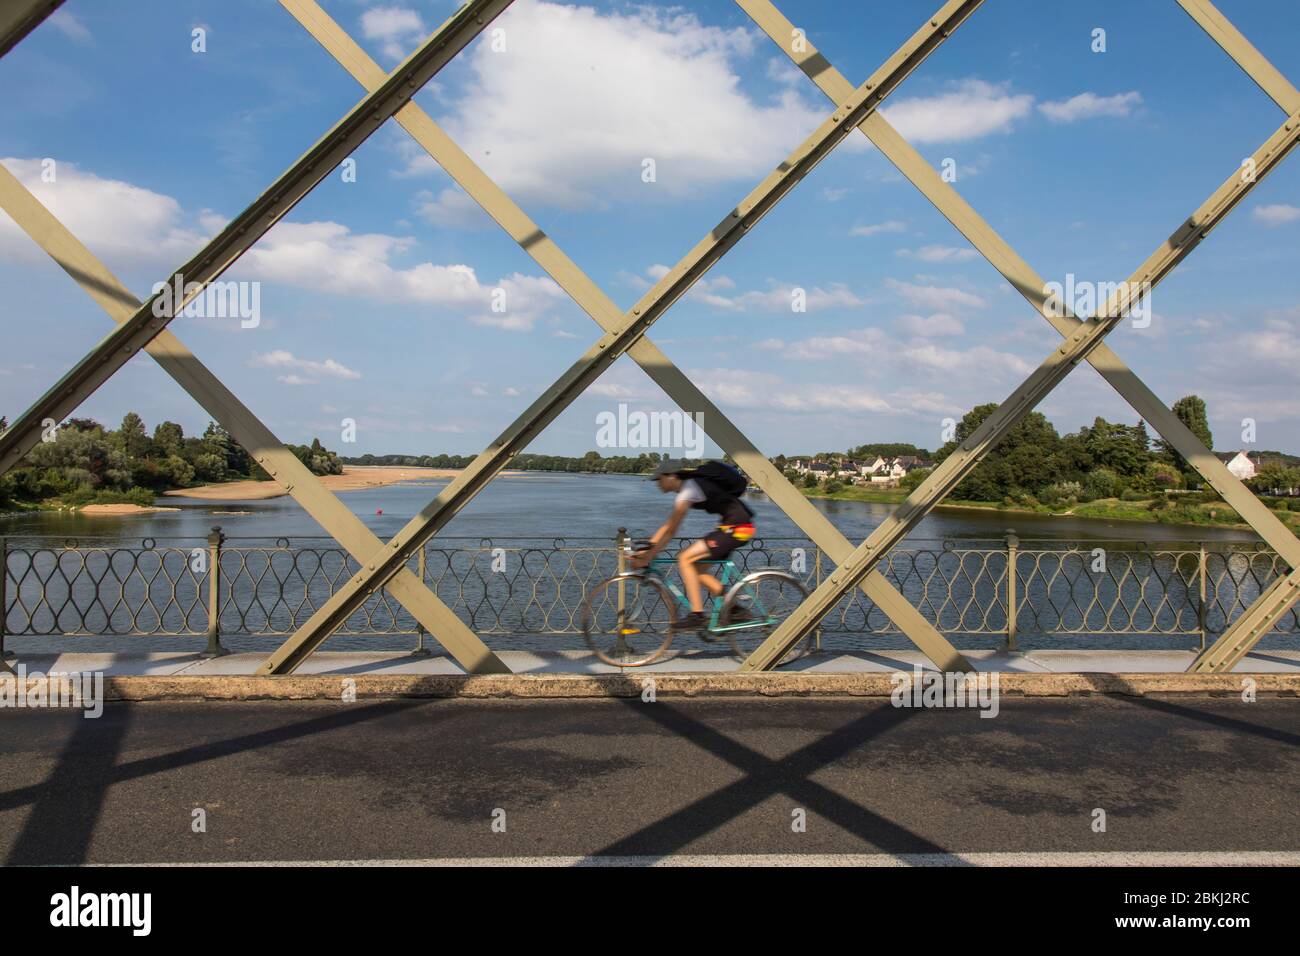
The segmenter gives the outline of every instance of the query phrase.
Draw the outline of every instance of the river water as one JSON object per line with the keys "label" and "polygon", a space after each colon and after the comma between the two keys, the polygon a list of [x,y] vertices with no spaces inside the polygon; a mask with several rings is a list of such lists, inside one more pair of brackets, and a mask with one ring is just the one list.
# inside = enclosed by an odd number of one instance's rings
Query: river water
{"label": "river water", "polygon": [[[653,532],[665,518],[673,500],[647,481],[634,476],[535,474],[498,477],[447,525],[440,537],[471,538],[613,538],[621,526],[634,535]],[[19,538],[42,537],[120,540],[202,538],[217,524],[229,538],[296,539],[326,534],[289,496],[269,500],[236,502],[165,497],[158,503],[180,511],[126,516],[86,516],[75,513],[38,513],[0,518],[0,535]],[[1023,538],[1086,541],[1194,541],[1247,543],[1259,540],[1253,532],[1211,527],[1193,527],[966,510],[939,510],[922,520],[909,539],[919,540],[1003,538],[1010,529]],[[446,480],[413,482],[342,493],[340,499],[382,540],[388,540],[447,484]],[[813,499],[813,503],[853,542],[861,541],[894,510],[891,504]],[[746,497],[757,514],[758,533],[764,537],[805,537],[766,496],[752,493]],[[706,514],[692,511],[682,532],[686,535],[702,534],[711,527]]]}
{"label": "river water", "polygon": [[[0,534],[8,543],[8,645],[22,650],[198,650],[203,639],[160,632],[204,633],[207,578],[190,570],[191,553],[217,524],[227,537],[222,560],[222,639],[232,650],[271,650],[300,624],[355,567],[305,512],[288,496],[250,503],[165,497],[160,503],[180,510],[141,515],[92,517],[73,513],[40,513],[0,518]],[[1022,647],[1185,648],[1198,646],[1203,619],[1211,640],[1278,572],[1270,555],[1249,553],[1259,539],[1249,531],[967,510],[932,512],[880,568],[906,597],[961,647],[998,647],[1004,638],[1007,555],[1004,537],[1013,530],[1020,540],[1018,617]],[[614,570],[613,539],[621,526],[636,538],[652,533],[668,514],[673,499],[640,477],[532,474],[499,476],[426,548],[426,584],[493,647],[544,650],[580,647],[575,624],[584,593]],[[339,494],[340,499],[381,539],[387,540],[446,486],[447,480],[424,480]],[[326,645],[329,649],[409,649],[416,641],[414,620],[382,592]],[[815,552],[801,531],[764,495],[750,494],[760,539],[735,557],[741,567],[794,568],[792,548]],[[826,618],[826,648],[862,650],[909,646],[880,611],[855,594]],[[813,504],[854,544],[864,538],[892,512],[894,505],[813,499]],[[1283,634],[1266,638],[1270,647],[1299,647],[1300,620],[1288,619]],[[1199,600],[1198,542],[1210,552],[1208,600]],[[708,515],[692,511],[680,534],[696,537],[712,527]],[[1104,574],[1088,567],[1102,542],[1112,559]],[[803,577],[811,588],[832,566],[819,558]],[[497,547],[510,552],[504,574],[492,563]]]}

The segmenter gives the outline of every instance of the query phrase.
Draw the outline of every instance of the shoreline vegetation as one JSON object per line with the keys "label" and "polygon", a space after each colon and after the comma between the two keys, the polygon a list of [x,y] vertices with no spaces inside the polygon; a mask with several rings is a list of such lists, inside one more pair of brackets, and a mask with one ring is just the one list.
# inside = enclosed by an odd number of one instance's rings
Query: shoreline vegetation
{"label": "shoreline vegetation", "polygon": [[[1063,437],[1040,412],[1032,412],[1009,432],[937,508],[1172,525],[1250,528],[1172,447],[1151,439],[1143,422],[1131,427],[1099,419]],[[179,510],[164,499],[241,502],[272,499],[288,494],[219,425],[211,422],[200,437],[186,437],[178,423],[163,422],[149,435],[140,416],[129,411],[116,431],[89,419],[71,418],[49,433],[11,472],[0,477],[0,515],[58,510],[108,516]],[[770,461],[808,497],[899,505],[930,473],[926,466],[943,462],[998,406],[979,405],[951,426],[948,442],[933,454],[906,443],[879,443],[811,456],[812,467],[780,454]],[[315,438],[310,445],[286,446],[330,491],[343,493],[407,482],[448,480],[460,474],[475,458],[453,454],[340,457]],[[669,456],[655,452],[605,456],[593,450],[582,456],[516,455],[502,475],[571,474],[645,476]],[[1259,452],[1258,473],[1245,483],[1283,524],[1300,530],[1300,457],[1274,452]],[[837,477],[880,458],[905,467],[888,487],[845,483]],[[1195,395],[1177,401],[1172,410],[1206,447],[1213,447],[1204,402]]]}
{"label": "shoreline vegetation", "polygon": [[[1050,517],[1073,517],[1083,519],[1184,526],[1209,526],[1250,530],[1250,526],[1224,501],[1170,505],[1163,497],[1137,501],[1108,498],[1078,504],[1062,509],[1040,504],[1033,506],[1000,502],[949,499],[936,506],[936,510],[957,511],[991,511],[1007,515],[1028,514]],[[846,487],[840,490],[828,492],[821,488],[801,489],[808,498],[888,504],[900,504],[911,492],[900,489],[874,489],[859,487]],[[1271,512],[1293,530],[1300,531],[1300,513],[1270,507]]]}

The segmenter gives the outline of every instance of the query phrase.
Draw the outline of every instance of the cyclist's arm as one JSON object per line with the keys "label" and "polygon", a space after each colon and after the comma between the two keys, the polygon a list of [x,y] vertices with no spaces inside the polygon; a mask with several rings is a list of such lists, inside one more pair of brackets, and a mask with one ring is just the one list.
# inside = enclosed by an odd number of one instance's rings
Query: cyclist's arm
{"label": "cyclist's arm", "polygon": [[682,501],[675,504],[669,517],[665,524],[651,538],[650,558],[658,554],[674,537],[681,523],[691,506],[689,501]]}

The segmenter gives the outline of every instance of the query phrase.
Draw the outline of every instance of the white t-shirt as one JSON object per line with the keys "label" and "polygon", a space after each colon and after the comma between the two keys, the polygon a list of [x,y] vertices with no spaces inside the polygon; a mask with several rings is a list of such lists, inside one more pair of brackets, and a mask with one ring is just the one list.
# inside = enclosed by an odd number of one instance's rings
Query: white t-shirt
{"label": "white t-shirt", "polygon": [[685,504],[690,505],[705,501],[706,497],[703,491],[695,480],[691,479],[686,479],[681,485],[675,499],[675,505]]}

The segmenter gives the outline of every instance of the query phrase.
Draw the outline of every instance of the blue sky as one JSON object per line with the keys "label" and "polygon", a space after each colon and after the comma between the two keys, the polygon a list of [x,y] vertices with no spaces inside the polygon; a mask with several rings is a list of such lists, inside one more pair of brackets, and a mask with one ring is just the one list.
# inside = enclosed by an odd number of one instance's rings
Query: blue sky
{"label": "blue sky", "polygon": [[[178,318],[171,328],[287,442],[321,439],[346,453],[477,453],[598,338],[598,327],[390,121],[356,153],[356,182],[332,174],[225,277],[261,283],[258,327],[227,319]],[[769,454],[839,449],[874,440],[939,446],[943,420],[1008,395],[1060,338],[861,135],[831,155],[649,334]],[[732,2],[680,6],[520,1],[500,19],[506,50],[476,40],[417,99],[619,305],[627,308],[827,115],[832,107]],[[955,160],[958,191],[1049,281],[1123,280],[1285,119],[1281,112],[1172,1],[1073,3],[990,0],[891,97],[886,115],[935,166]],[[73,0],[0,62],[0,157],[142,298],[270,183],[361,97],[361,87],[272,0]],[[1167,403],[1193,391],[1207,399],[1218,449],[1240,448],[1242,418],[1257,421],[1257,447],[1300,451],[1300,318],[1293,267],[1300,250],[1300,162],[1293,155],[1154,294],[1150,328],[1119,327],[1109,342]],[[0,412],[14,417],[104,335],[109,319],[0,211]],[[938,7],[938,0],[843,3],[786,0],[778,6],[852,83],[859,83]],[[455,9],[444,0],[331,0],[322,6],[388,70]],[[532,451],[577,455],[596,447],[597,415],[625,401],[634,411],[674,407],[634,364],[624,358],[532,445]],[[201,430],[209,415],[143,355],[87,401],[79,413],[115,424],[127,409]],[[1278,0],[1221,0],[1219,7],[1292,82],[1300,82],[1300,4]],[[1063,432],[1102,416],[1132,423],[1136,414],[1086,366],[1040,406]],[[341,419],[357,420],[356,444],[340,443]],[[791,312],[792,288],[807,290],[807,312]],[[58,161],[55,183],[40,182],[42,159]],[[207,52],[191,52],[194,27],[206,29]],[[1106,53],[1090,50],[1095,27],[1106,29]],[[496,288],[507,290],[504,314],[489,307]],[[641,181],[644,158],[655,159],[656,182]]]}

